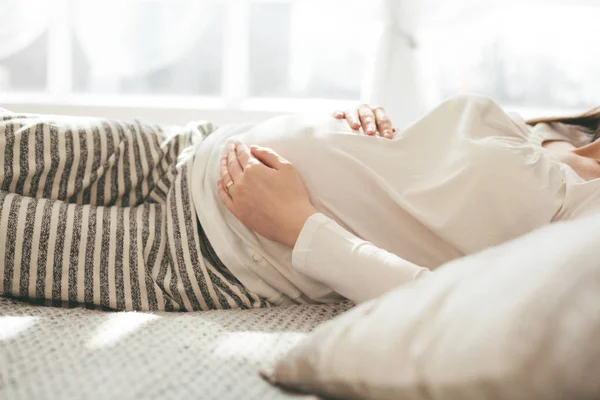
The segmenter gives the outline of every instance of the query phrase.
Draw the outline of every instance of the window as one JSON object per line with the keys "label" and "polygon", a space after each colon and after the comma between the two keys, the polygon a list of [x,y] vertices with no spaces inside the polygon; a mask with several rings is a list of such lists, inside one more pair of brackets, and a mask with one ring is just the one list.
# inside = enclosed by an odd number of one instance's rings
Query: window
{"label": "window", "polygon": [[598,26],[600,19],[600,8],[590,2],[574,2],[535,3],[493,7],[480,5],[469,9],[453,20],[423,32],[421,39],[423,47],[423,64],[428,69],[429,89],[435,102],[450,95],[467,92],[478,92],[489,96],[514,109],[535,108],[545,110],[584,110],[600,105],[600,59],[596,55],[599,43]]}
{"label": "window", "polygon": [[[21,2],[3,0],[0,5],[0,92],[13,91],[44,91],[47,87],[48,53],[49,49],[48,44],[49,36],[47,28],[47,17],[49,10],[48,4],[39,4],[38,12],[28,13],[28,8],[40,2],[25,0]],[[24,30],[19,27],[25,21],[29,23]]]}
{"label": "window", "polygon": [[[494,98],[507,108],[528,115],[584,110],[600,104],[600,59],[595,55],[600,39],[597,33],[600,10],[598,0],[490,0],[485,2],[471,0],[95,0],[0,0],[0,96],[25,99],[13,104],[113,105],[117,108],[147,106],[148,110],[190,110],[184,118],[193,118],[192,109],[269,111],[276,112],[315,107],[335,108],[358,101],[382,102],[401,123],[413,120],[448,96],[474,91]],[[406,38],[414,39],[417,46],[407,46]],[[54,112],[39,107],[37,112]],[[183,121],[183,114],[172,120]]]}
{"label": "window", "polygon": [[225,7],[220,2],[160,1],[100,1],[79,0],[69,2],[72,25],[70,37],[73,66],[73,92],[96,94],[171,95],[202,95],[217,96],[222,92],[223,26]]}
{"label": "window", "polygon": [[[45,31],[39,37],[27,44],[19,51],[4,57],[0,65],[0,91],[42,91],[46,89],[47,85],[47,67],[48,35]],[[27,66],[27,68],[22,67]]]}
{"label": "window", "polygon": [[[7,24],[0,31],[0,91],[7,93],[29,93],[33,96],[49,96],[53,99],[78,98],[112,98],[116,95],[159,99],[164,97],[218,99],[231,107],[252,99],[263,101],[286,99],[360,99],[371,54],[368,47],[358,48],[356,36],[366,36],[364,40],[373,40],[377,30],[370,29],[373,34],[364,34],[365,29],[372,28],[377,22],[376,13],[360,11],[372,9],[374,2],[369,0],[349,0],[345,3],[350,9],[341,11],[337,0],[1,0],[3,5],[0,22]],[[8,46],[15,31],[24,38],[18,46]],[[34,9],[35,21],[30,16]]]}

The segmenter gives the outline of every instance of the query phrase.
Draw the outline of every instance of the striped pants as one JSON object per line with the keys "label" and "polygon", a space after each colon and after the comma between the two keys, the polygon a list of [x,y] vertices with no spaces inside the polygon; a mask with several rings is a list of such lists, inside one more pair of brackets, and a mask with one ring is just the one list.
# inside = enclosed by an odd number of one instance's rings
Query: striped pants
{"label": "striped pants", "polygon": [[213,129],[210,123],[197,123],[168,129],[139,123],[126,123],[99,119],[16,114],[0,110],[0,295],[29,299],[45,304],[65,306],[75,305],[120,310],[153,310],[182,311],[237,308],[249,308],[269,306],[265,300],[248,291],[218,260],[199,225],[189,189],[189,167],[193,161],[194,147]]}

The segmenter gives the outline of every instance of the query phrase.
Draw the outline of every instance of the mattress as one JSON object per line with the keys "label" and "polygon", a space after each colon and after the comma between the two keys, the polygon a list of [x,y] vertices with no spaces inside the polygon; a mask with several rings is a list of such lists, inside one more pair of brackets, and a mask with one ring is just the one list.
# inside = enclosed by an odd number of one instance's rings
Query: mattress
{"label": "mattress", "polygon": [[263,309],[173,313],[109,312],[79,308],[58,308],[39,306],[0,297],[0,399],[135,399],[142,398],[179,399],[314,399],[314,396],[287,393],[271,386],[259,376],[259,370],[270,368],[276,360],[315,327],[350,308],[353,304],[345,303],[330,305],[302,305]]}

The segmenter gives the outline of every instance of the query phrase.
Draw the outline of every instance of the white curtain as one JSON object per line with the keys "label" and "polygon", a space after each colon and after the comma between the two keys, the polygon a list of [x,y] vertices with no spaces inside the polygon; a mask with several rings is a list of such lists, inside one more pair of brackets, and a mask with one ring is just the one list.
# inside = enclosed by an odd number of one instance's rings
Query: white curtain
{"label": "white curtain", "polygon": [[[379,0],[346,0],[342,2],[338,0],[298,0],[293,3],[291,30],[291,58],[290,78],[293,91],[301,91],[307,84],[310,79],[330,83],[334,86],[351,90],[357,86],[356,79],[370,73],[375,55],[376,45],[383,32],[382,8],[383,2]],[[360,82],[360,87],[366,82]]]}
{"label": "white curtain", "polygon": [[481,0],[455,0],[451,1],[435,0],[385,0],[383,31],[380,38],[376,43],[375,65],[370,76],[371,81],[364,98],[370,103],[384,105],[394,124],[401,128],[407,126],[427,111],[432,101],[428,100],[427,85],[420,58],[421,42],[421,34],[431,27],[445,23],[475,7],[481,6]]}
{"label": "white curtain", "polygon": [[384,105],[395,126],[402,128],[419,116],[425,109],[417,56],[418,44],[416,32],[422,19],[420,1],[400,0],[386,0],[386,19],[383,33],[377,44],[377,51],[375,57],[375,64],[372,72],[370,89],[367,93],[366,99],[369,103]]}
{"label": "white curtain", "polygon": [[[364,101],[385,106],[398,127],[406,126],[427,111],[431,104],[421,58],[425,38],[430,31],[453,33],[447,36],[467,41],[485,41],[485,20],[460,31],[465,19],[475,19],[482,15],[497,16],[498,10],[513,9],[516,16],[527,6],[536,5],[541,17],[548,5],[559,4],[600,6],[597,0],[294,0],[291,21],[291,65],[289,71],[292,93],[302,93],[310,81],[327,84],[352,92],[360,85]],[[218,2],[202,0],[154,0],[134,1],[112,0],[70,0],[66,3],[49,0],[0,0],[0,60],[24,49],[43,34],[55,17],[56,4],[68,4],[70,12],[66,21],[89,62],[93,76],[101,82],[145,74],[175,63],[192,49],[208,28],[207,22],[215,18]],[[567,46],[579,50],[572,57],[586,52],[589,41]],[[595,23],[582,23],[592,34],[580,33],[580,37],[594,38]],[[557,45],[561,36],[558,30],[552,44]],[[492,18],[499,24],[505,19]],[[538,42],[533,42],[532,47],[539,48]]]}
{"label": "white curtain", "polygon": [[214,8],[208,6],[206,1],[197,0],[125,2],[118,0],[79,0],[75,4],[71,18],[75,34],[92,67],[92,75],[97,78],[124,78],[151,72],[172,64],[189,52],[207,27],[207,23],[213,17]]}
{"label": "white curtain", "polygon": [[361,77],[362,101],[384,105],[396,125],[403,126],[418,117],[425,109],[417,55],[418,48],[417,31],[431,15],[428,11],[437,0],[347,0],[342,2],[338,0],[303,0],[295,2],[292,17],[292,64],[290,75],[293,88],[301,90],[311,78],[320,77],[319,81],[332,83],[339,87],[356,87],[356,77]]}
{"label": "white curtain", "polygon": [[[467,41],[480,43],[492,39],[493,29],[485,24],[492,22],[499,24],[505,23],[506,19],[497,19],[481,20],[477,29],[470,23],[469,30],[461,32],[461,27],[466,20],[472,20],[482,15],[494,16],[500,12],[518,17],[523,7],[536,7],[538,18],[544,18],[546,7],[553,5],[566,5],[600,6],[599,0],[413,0],[386,0],[384,8],[385,21],[383,34],[377,42],[377,51],[370,90],[366,92],[366,101],[385,105],[395,125],[403,127],[414,121],[429,109],[433,101],[427,89],[430,82],[425,82],[423,70],[428,66],[422,64],[423,39],[433,30],[439,35],[446,31],[450,33],[445,40],[451,40],[452,37]],[[582,33],[581,38],[594,38],[598,35]],[[517,18],[511,18],[516,23],[531,23]],[[588,30],[593,30],[597,23],[586,24]],[[560,41],[560,32],[558,27],[555,37]],[[534,48],[542,46],[533,39]],[[573,42],[570,47],[575,48],[579,45]],[[585,54],[586,49],[581,49],[580,54]]]}
{"label": "white curtain", "polygon": [[0,0],[0,60],[12,56],[28,46],[37,39],[46,31],[53,16],[52,1],[46,0]]}

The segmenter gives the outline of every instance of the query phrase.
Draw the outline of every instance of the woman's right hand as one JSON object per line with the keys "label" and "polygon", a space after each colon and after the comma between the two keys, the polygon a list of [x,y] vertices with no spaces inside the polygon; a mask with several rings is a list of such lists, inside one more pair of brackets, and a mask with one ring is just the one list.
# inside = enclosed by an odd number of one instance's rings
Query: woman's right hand
{"label": "woman's right hand", "polygon": [[382,106],[370,106],[366,104],[362,104],[355,108],[344,111],[335,111],[333,115],[335,119],[346,119],[351,128],[357,130],[362,127],[364,133],[369,136],[373,136],[378,135],[385,138],[392,139],[396,130],[393,126],[391,121]]}

